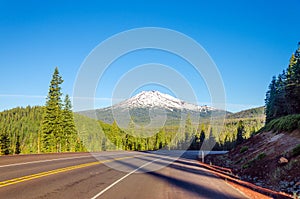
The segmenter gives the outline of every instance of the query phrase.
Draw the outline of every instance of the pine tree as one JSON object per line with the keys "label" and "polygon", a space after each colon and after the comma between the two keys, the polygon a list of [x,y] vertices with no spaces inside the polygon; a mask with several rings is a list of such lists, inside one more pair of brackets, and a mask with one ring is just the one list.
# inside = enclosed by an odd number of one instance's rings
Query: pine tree
{"label": "pine tree", "polygon": [[298,48],[296,51],[292,56],[290,60],[290,63],[288,67],[287,74],[286,93],[286,97],[288,106],[288,110],[289,114],[299,114],[300,112],[300,60],[300,43],[298,44]]}
{"label": "pine tree", "polygon": [[274,76],[273,78],[266,96],[265,105],[266,103],[266,123],[270,122],[273,119],[287,115],[292,114],[300,114],[300,41],[298,44],[298,48],[295,53],[291,56],[289,65],[287,71],[279,75],[277,79]]}
{"label": "pine tree", "polygon": [[129,139],[128,142],[131,147],[130,146],[130,150],[136,150],[137,148],[137,136],[135,130],[135,123],[133,118],[131,116],[131,118],[128,125],[129,135],[131,135],[127,138]]}
{"label": "pine tree", "polygon": [[17,135],[16,145],[15,150],[15,154],[20,154],[21,153],[20,142],[20,135]]}
{"label": "pine tree", "polygon": [[6,155],[10,154],[10,139],[8,134],[6,133],[2,134],[0,137],[1,153],[1,154]]}
{"label": "pine tree", "polygon": [[112,140],[111,140],[114,145],[115,149],[119,149],[122,148],[122,141],[120,137],[120,130],[116,121],[114,119],[114,121],[111,128],[112,128],[111,131]]}
{"label": "pine tree", "polygon": [[208,148],[205,148],[209,150],[213,149],[216,143],[216,140],[214,135],[213,134],[213,130],[214,129],[210,128],[210,131],[207,142],[208,146]]}
{"label": "pine tree", "polygon": [[238,123],[237,131],[237,135],[236,144],[237,145],[241,144],[244,140],[244,138],[245,128],[242,120],[241,119]]}
{"label": "pine tree", "polygon": [[284,116],[288,114],[288,107],[286,101],[286,72],[284,71],[283,70],[282,74],[278,75],[276,82],[276,87],[274,99],[274,114],[276,118]]}
{"label": "pine tree", "polygon": [[44,110],[44,114],[42,124],[42,151],[45,152],[55,152],[53,151],[59,152],[60,150],[61,138],[63,133],[62,128],[62,104],[61,95],[62,97],[61,89],[60,85],[64,82],[62,78],[59,74],[58,68],[56,67],[52,77],[52,79],[50,83],[49,90],[46,103]]}
{"label": "pine tree", "polygon": [[184,148],[187,149],[190,147],[192,139],[193,131],[192,122],[191,118],[190,113],[188,113],[185,124],[185,135],[184,146],[185,144]]}
{"label": "pine tree", "polygon": [[66,95],[64,101],[63,116],[62,114],[63,120],[62,127],[63,131],[63,135],[62,139],[65,140],[61,143],[63,143],[63,151],[75,151],[76,139],[76,128],[74,120],[74,116],[72,110],[72,105],[70,100],[69,95]]}
{"label": "pine tree", "polygon": [[266,94],[266,98],[265,101],[266,107],[265,111],[266,115],[266,123],[270,122],[271,120],[275,118],[275,105],[274,101],[276,94],[276,78],[277,77],[273,76],[272,80],[269,86],[269,89]]}
{"label": "pine tree", "polygon": [[200,143],[202,146],[203,141],[204,143],[205,137],[205,133],[204,129],[201,129],[200,136],[199,140],[200,138]]}

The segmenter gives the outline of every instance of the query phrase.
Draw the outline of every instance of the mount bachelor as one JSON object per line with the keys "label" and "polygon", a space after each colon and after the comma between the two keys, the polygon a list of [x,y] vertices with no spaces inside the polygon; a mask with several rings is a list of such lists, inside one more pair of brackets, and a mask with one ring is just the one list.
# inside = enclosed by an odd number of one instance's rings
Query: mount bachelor
{"label": "mount bachelor", "polygon": [[186,117],[187,114],[190,114],[192,120],[196,122],[200,118],[209,118],[212,114],[215,116],[222,114],[230,113],[223,110],[218,110],[212,107],[206,106],[200,106],[183,101],[167,94],[164,94],[157,91],[144,91],[126,100],[109,107],[100,109],[83,111],[78,113],[94,119],[101,120],[107,123],[112,123],[115,117],[119,118],[128,117],[128,113],[134,122],[139,124],[144,125],[150,122],[150,117],[158,119],[166,118],[166,124],[175,124],[179,122]]}

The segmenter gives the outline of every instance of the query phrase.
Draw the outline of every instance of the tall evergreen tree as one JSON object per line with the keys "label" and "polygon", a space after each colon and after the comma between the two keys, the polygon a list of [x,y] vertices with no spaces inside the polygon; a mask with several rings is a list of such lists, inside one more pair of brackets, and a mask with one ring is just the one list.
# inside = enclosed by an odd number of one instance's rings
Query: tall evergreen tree
{"label": "tall evergreen tree", "polygon": [[268,90],[266,94],[266,98],[265,102],[266,106],[266,123],[270,122],[273,119],[287,115],[292,114],[300,114],[300,43],[299,41],[298,48],[295,53],[291,56],[289,65],[286,71],[279,75],[277,79],[274,76]]}
{"label": "tall evergreen tree", "polygon": [[0,136],[1,154],[6,155],[10,154],[10,139],[8,133],[5,133]]}
{"label": "tall evergreen tree", "polygon": [[44,114],[42,124],[42,151],[45,152],[55,152],[53,151],[59,152],[60,150],[61,138],[63,133],[62,128],[62,104],[61,95],[62,97],[61,89],[60,85],[64,82],[62,78],[59,74],[58,68],[56,67],[52,77],[52,79],[50,83],[49,90],[46,103],[44,110]]}
{"label": "tall evergreen tree", "polygon": [[193,133],[192,121],[191,118],[190,113],[188,113],[185,124],[185,130],[184,128],[185,133],[184,148],[186,149],[190,147],[192,141]]}
{"label": "tall evergreen tree", "polygon": [[202,146],[203,141],[204,143],[205,137],[205,133],[204,129],[201,129],[200,136],[199,141],[200,139],[200,143]]}
{"label": "tall evergreen tree", "polygon": [[289,114],[299,114],[300,112],[300,60],[300,43],[298,44],[298,48],[296,51],[292,56],[290,60],[290,63],[288,67],[287,74],[286,93],[286,99],[287,101]]}
{"label": "tall evergreen tree", "polygon": [[283,70],[282,74],[278,75],[276,82],[276,87],[274,99],[274,113],[276,117],[281,117],[288,114],[288,109],[286,101],[286,72],[284,71]]}
{"label": "tall evergreen tree", "polygon": [[17,135],[16,144],[15,150],[15,154],[20,154],[21,153],[20,140],[20,135]]}
{"label": "tall evergreen tree", "polygon": [[266,107],[265,111],[266,115],[266,123],[267,123],[273,119],[275,118],[275,101],[274,101],[276,94],[276,78],[277,77],[273,76],[272,80],[269,86],[269,89],[266,94],[266,98],[265,101]]}
{"label": "tall evergreen tree", "polygon": [[122,146],[122,141],[120,135],[120,130],[116,121],[115,119],[112,125],[111,134],[112,140],[111,140],[114,145],[115,145],[114,148],[116,149],[120,149]]}
{"label": "tall evergreen tree", "polygon": [[204,124],[201,124],[199,123],[196,134],[195,135],[192,143],[190,147],[190,149],[194,150],[198,150],[202,148],[201,147],[205,139],[205,128]]}
{"label": "tall evergreen tree", "polygon": [[237,145],[241,144],[244,140],[244,138],[245,128],[242,120],[241,119],[238,123],[237,131],[237,135],[236,144]]}
{"label": "tall evergreen tree", "polygon": [[213,149],[214,145],[215,147],[216,141],[215,136],[213,134],[213,130],[211,126],[210,131],[207,142],[208,143],[208,147],[210,148],[207,148],[208,150]]}
{"label": "tall evergreen tree", "polygon": [[76,128],[74,120],[74,116],[72,110],[72,106],[71,101],[68,94],[67,96],[66,94],[64,101],[63,116],[62,114],[63,120],[62,128],[63,130],[63,148],[64,150],[62,151],[75,151],[76,139]]}
{"label": "tall evergreen tree", "polygon": [[136,145],[137,137],[136,139],[135,125],[134,120],[131,116],[128,126],[129,135],[130,136],[126,137],[126,141],[130,147],[129,146],[129,150],[136,150],[136,147],[137,143]]}

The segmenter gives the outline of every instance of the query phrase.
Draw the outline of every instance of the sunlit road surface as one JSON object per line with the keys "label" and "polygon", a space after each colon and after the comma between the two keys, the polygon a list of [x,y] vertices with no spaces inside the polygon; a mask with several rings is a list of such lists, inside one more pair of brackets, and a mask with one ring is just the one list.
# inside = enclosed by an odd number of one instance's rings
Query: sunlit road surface
{"label": "sunlit road surface", "polygon": [[211,198],[215,199],[232,198],[248,198],[230,186],[223,180],[211,174],[205,169],[200,167],[196,159],[198,153],[191,151],[186,152],[179,158],[177,157],[180,151],[138,152],[132,152],[114,151],[116,152],[84,153],[52,154],[38,155],[6,156],[0,156],[0,198],[27,198],[73,198],[107,198],[116,199],[120,198],[163,199],[169,198],[173,199],[180,198]]}

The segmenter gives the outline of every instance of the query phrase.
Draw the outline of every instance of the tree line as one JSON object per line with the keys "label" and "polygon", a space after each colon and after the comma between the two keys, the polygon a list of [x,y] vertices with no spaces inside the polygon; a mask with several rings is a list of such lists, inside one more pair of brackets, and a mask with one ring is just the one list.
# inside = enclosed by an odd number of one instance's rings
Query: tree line
{"label": "tree line", "polygon": [[[229,150],[235,147],[263,127],[264,123],[264,118],[243,118],[226,120],[224,127],[220,132],[221,125],[223,125],[221,121],[216,126],[212,126],[208,121],[203,121],[198,124],[193,124],[188,114],[183,126],[175,125],[171,125],[165,126],[159,129],[152,129],[140,127],[134,124],[133,119],[129,122],[127,130],[119,128],[115,120],[112,124],[108,124],[101,121],[96,121],[81,115],[76,115],[75,119],[78,127],[78,134],[84,145],[88,151],[115,150],[134,150],[138,151],[143,150],[157,150],[161,149],[172,150],[184,150],[188,149],[195,150]],[[89,125],[84,125],[83,123],[87,123]]]}
{"label": "tree line", "polygon": [[[104,123],[78,114],[73,113],[70,99],[68,95],[63,96],[61,89],[61,85],[63,80],[59,73],[58,68],[55,68],[50,84],[45,106],[42,107],[38,106],[22,108],[20,107],[6,111],[0,112],[0,148],[1,154],[18,154],[60,152],[93,151],[116,150],[147,150],[170,149],[191,149],[195,150],[204,149],[225,150],[229,150],[249,137],[263,126],[264,122],[263,118],[235,118],[226,119],[225,125],[222,121],[217,122],[217,126],[211,126],[209,120],[204,120],[197,123],[193,123],[189,114],[185,115],[185,122],[183,126],[176,124],[168,125],[158,129],[154,129],[137,126],[132,118],[128,125],[128,129],[120,129],[116,121],[111,124]],[[224,127],[221,132],[221,127]]]}
{"label": "tree line", "polygon": [[268,123],[272,120],[284,116],[294,114],[300,114],[300,55],[300,41],[298,44],[298,49],[292,55],[290,59],[289,64],[286,70],[283,70],[283,72],[277,76],[273,76],[273,77],[266,94],[265,105],[266,109],[266,123]]}
{"label": "tree line", "polygon": [[43,112],[43,108],[38,106],[32,107],[28,106],[24,108],[19,107],[4,111],[0,113],[0,136],[1,154],[9,154],[30,153],[38,153],[37,149],[39,148],[38,143],[38,138],[40,133],[40,129],[42,118]]}
{"label": "tree line", "polygon": [[[248,138],[263,126],[264,122],[264,118],[249,118],[227,119],[221,132],[218,132],[218,126],[211,126],[208,121],[201,121],[197,124],[191,122],[190,117],[186,117],[184,126],[174,125],[165,126],[159,129],[150,129],[139,127],[132,121],[129,122],[127,130],[119,128],[116,122],[109,124],[89,118],[79,114],[73,113],[74,117],[76,131],[71,140],[66,136],[70,133],[62,133],[60,138],[53,137],[53,141],[49,140],[48,144],[49,152],[80,151],[94,151],[117,150],[146,150],[169,149],[191,149],[196,150],[208,148],[213,144],[215,150],[229,150],[233,148],[242,141]],[[16,108],[6,111],[0,112],[0,132],[1,154],[16,154],[20,153],[24,154],[45,152],[45,145],[43,136],[49,136],[42,129],[45,116],[44,115],[45,107],[41,107],[37,106],[33,107],[29,106],[25,108]],[[219,125],[222,125],[221,120]]]}
{"label": "tree line", "polygon": [[58,68],[56,67],[51,80],[45,106],[41,107],[37,106],[32,107],[28,106],[25,108],[18,107],[11,110],[0,112],[0,144],[1,154],[37,153],[44,152],[66,152],[83,151],[84,147],[78,137],[74,121],[74,116],[72,110],[71,100],[67,94],[62,101],[62,94],[60,85],[63,83],[63,79],[59,74]]}

